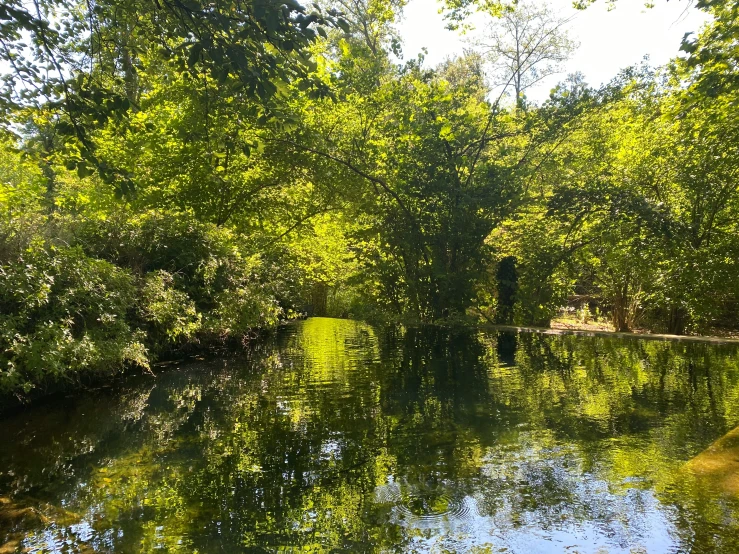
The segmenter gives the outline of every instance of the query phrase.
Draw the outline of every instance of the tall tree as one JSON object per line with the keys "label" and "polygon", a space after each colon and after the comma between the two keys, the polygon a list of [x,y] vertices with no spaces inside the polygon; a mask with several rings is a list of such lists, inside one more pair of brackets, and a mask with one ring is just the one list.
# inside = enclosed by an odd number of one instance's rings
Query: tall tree
{"label": "tall tree", "polygon": [[119,118],[137,104],[140,87],[137,74],[142,62],[140,54],[158,52],[178,65],[181,73],[195,72],[206,74],[222,83],[228,81],[233,90],[261,100],[267,110],[279,87],[301,79],[308,88],[320,89],[319,95],[329,93],[322,83],[310,80],[316,64],[308,48],[325,32],[325,25],[348,26],[336,11],[309,10],[294,0],[261,0],[253,3],[236,0],[214,3],[201,0],[172,1],[168,0],[105,0],[83,3],[60,0],[11,0],[0,5],[0,62],[6,69],[0,88],[0,120],[7,125],[18,108],[44,105],[58,111],[57,133],[68,137],[79,160],[73,162],[83,176],[94,170],[123,193],[131,193],[134,185],[126,171],[103,164],[98,157],[89,134],[112,118]]}
{"label": "tall tree", "polygon": [[525,91],[542,80],[561,71],[563,62],[567,60],[578,44],[569,37],[566,26],[570,19],[559,17],[549,5],[524,1],[504,10],[499,18],[494,18],[489,24],[483,37],[477,43],[492,64],[494,85],[505,89],[513,87],[517,107],[521,108],[525,106]]}
{"label": "tall tree", "polygon": [[361,39],[374,56],[380,55],[383,49],[389,47],[398,54],[400,49],[401,41],[393,26],[401,15],[407,0],[328,0],[327,5],[341,12],[349,25],[350,33]]}

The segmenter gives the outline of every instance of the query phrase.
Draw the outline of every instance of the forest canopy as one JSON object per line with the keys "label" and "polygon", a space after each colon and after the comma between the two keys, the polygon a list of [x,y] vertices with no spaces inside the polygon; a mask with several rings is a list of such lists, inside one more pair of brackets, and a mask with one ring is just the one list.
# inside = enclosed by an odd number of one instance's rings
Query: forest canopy
{"label": "forest canopy", "polygon": [[739,130],[736,107],[739,102],[739,3],[723,0],[698,2],[712,19],[701,31],[686,37],[672,61],[664,67],[630,66],[600,88],[588,85],[581,74],[565,75],[544,103],[531,101],[525,93],[545,76],[556,74],[577,45],[563,20],[544,4],[449,0],[441,6],[451,27],[463,27],[471,12],[483,12],[491,20],[486,40],[433,68],[419,58],[404,60],[397,26],[406,0],[326,0],[311,4],[288,0],[11,0],[0,5],[0,363],[0,394],[27,395],[134,366],[143,367],[178,352],[248,341],[258,331],[306,314],[406,323],[493,323],[549,326],[553,319],[578,308],[580,318],[606,318],[617,331],[641,329],[678,334],[731,330],[739,327]]}

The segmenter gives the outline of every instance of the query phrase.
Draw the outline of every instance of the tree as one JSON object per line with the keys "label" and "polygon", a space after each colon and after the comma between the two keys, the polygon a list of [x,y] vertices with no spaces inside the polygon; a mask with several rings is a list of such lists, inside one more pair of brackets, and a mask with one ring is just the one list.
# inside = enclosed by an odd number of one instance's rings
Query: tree
{"label": "tree", "polygon": [[542,80],[561,71],[561,64],[566,61],[577,46],[576,42],[569,38],[566,27],[570,19],[561,18],[546,4],[539,5],[528,2],[520,2],[511,8],[504,10],[499,19],[493,19],[488,26],[484,37],[479,40],[479,46],[492,63],[493,69],[494,85],[505,90],[512,85],[514,92],[517,106],[522,109],[525,104],[525,91]]}
{"label": "tree", "polygon": [[501,324],[505,324],[509,325],[513,323],[513,313],[518,285],[518,277],[516,267],[516,260],[514,256],[509,256],[502,259],[499,263],[496,272],[496,277],[498,294],[496,315],[495,322]]}
{"label": "tree", "polygon": [[[507,148],[523,133],[517,120],[486,99],[486,92],[476,59],[462,58],[445,64],[436,71],[424,70],[412,61],[395,76],[386,73],[373,89],[346,89],[341,92],[347,100],[340,108],[321,100],[307,110],[305,121],[311,123],[312,139],[296,138],[289,143],[294,149],[315,155],[312,167],[326,166],[325,174],[337,183],[342,195],[351,194],[358,219],[364,223],[366,234],[356,238],[366,246],[357,253],[368,281],[380,284],[376,297],[398,314],[427,321],[465,313],[473,298],[475,284],[488,262],[485,239],[516,194],[507,175],[508,166],[518,160]],[[349,59],[351,70],[356,63]]]}
{"label": "tree", "polygon": [[371,52],[373,56],[381,55],[383,49],[390,47],[396,54],[400,52],[401,44],[400,38],[395,31],[392,26],[401,15],[407,0],[329,0],[328,5],[341,12],[349,24],[350,34],[360,39]]}
{"label": "tree", "polygon": [[76,4],[60,0],[34,0],[30,4],[20,0],[13,0],[0,6],[0,60],[8,69],[0,89],[0,119],[8,126],[19,108],[44,105],[60,114],[55,130],[71,142],[70,165],[77,168],[83,177],[94,171],[124,194],[132,194],[134,185],[127,172],[100,162],[89,134],[112,119],[124,117],[130,108],[136,108],[140,86],[137,74],[141,67],[141,53],[155,53],[173,61],[182,73],[201,73],[263,102],[264,112],[271,112],[270,102],[282,84],[302,80],[318,94],[327,94],[326,86],[310,77],[316,65],[308,49],[325,31],[327,25],[349,26],[334,9],[325,14],[318,10],[309,11],[294,0],[266,0],[246,4],[237,0],[213,3],[200,0],[162,1],[104,0],[100,2]]}

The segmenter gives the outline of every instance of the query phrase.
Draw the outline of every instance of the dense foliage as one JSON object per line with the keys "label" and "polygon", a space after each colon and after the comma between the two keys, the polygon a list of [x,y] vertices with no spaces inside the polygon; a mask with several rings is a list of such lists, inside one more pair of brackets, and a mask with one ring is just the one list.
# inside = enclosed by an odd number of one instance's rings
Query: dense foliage
{"label": "dense foliage", "polygon": [[[465,0],[445,4],[453,26],[476,8],[508,22],[494,36],[499,52],[508,52],[504,34],[531,19],[550,40],[527,50],[526,58],[496,66],[496,84],[486,79],[487,53],[470,51],[429,70],[420,58],[398,63],[402,46],[393,25],[405,4],[402,0],[338,0],[308,7],[293,1],[222,2],[14,0],[0,7],[0,55],[5,73],[0,99],[3,128],[0,169],[0,393],[26,393],[152,361],[179,350],[244,340],[284,319],[307,313],[399,321],[477,321],[545,325],[568,304],[609,315],[617,331],[641,327],[681,334],[737,325],[739,300],[739,150],[736,6],[727,0],[701,3],[714,19],[698,36],[685,38],[682,56],[665,68],[630,67],[601,89],[590,88],[578,74],[565,79],[541,106],[527,101],[524,91],[574,47],[558,21],[547,23],[545,10]],[[510,87],[494,87],[508,67]]]}

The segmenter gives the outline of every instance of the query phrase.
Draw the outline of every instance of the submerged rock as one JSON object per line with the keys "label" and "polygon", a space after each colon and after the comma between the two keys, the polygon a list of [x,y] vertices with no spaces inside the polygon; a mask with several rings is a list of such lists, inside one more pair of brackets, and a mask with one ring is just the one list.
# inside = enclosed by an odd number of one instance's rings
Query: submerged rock
{"label": "submerged rock", "polygon": [[705,450],[687,463],[686,467],[697,476],[707,479],[723,491],[739,498],[739,426],[714,442]]}

